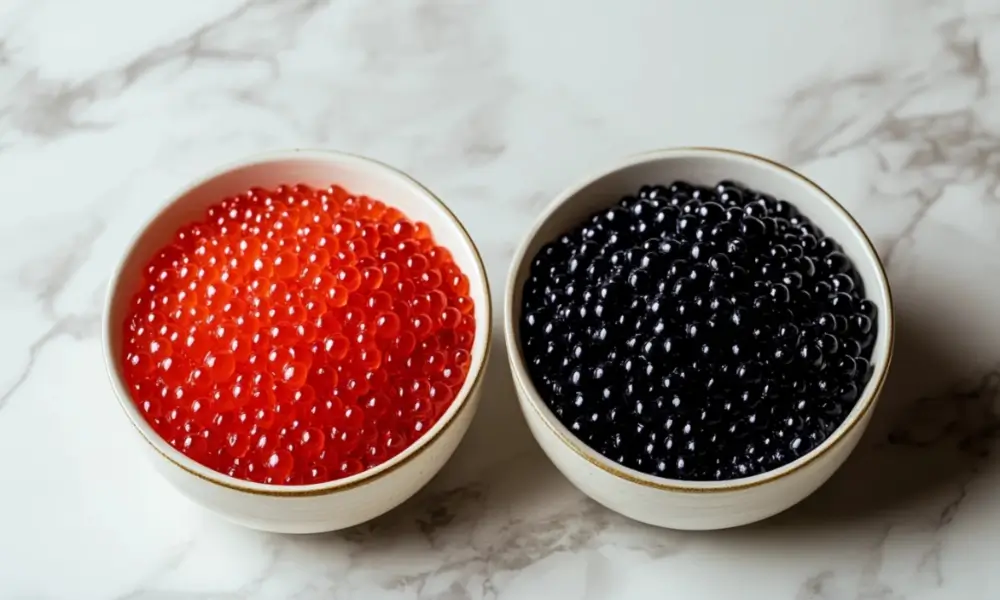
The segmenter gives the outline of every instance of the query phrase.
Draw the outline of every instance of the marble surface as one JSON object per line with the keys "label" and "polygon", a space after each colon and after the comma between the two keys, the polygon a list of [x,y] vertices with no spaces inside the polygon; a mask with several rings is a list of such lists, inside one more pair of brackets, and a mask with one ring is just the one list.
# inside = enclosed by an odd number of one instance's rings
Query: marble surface
{"label": "marble surface", "polygon": [[[789,600],[992,598],[1000,596],[997,438],[1000,431],[1000,318],[995,317],[1000,265],[1000,10],[995,0],[629,0],[506,0],[499,2],[372,0],[89,0],[12,0],[0,5],[0,329],[0,598],[353,598],[488,599],[671,597]],[[259,151],[299,146],[340,148],[377,157],[409,171],[445,198],[469,227],[484,253],[498,297],[514,245],[550,197],[591,170],[632,151],[687,144],[732,146],[763,153],[803,170],[841,199],[873,236],[888,269],[898,307],[897,359],[872,427],[851,459],[826,487],[789,512],[755,526],[714,533],[663,532],[627,521],[583,498],[540,454],[517,410],[501,347],[494,350],[484,404],[458,454],[428,489],[396,511],[370,524],[336,534],[293,538],[238,529],[188,503],[151,471],[105,380],[99,348],[100,305],[111,266],[138,225],[173,191],[215,165]]]}

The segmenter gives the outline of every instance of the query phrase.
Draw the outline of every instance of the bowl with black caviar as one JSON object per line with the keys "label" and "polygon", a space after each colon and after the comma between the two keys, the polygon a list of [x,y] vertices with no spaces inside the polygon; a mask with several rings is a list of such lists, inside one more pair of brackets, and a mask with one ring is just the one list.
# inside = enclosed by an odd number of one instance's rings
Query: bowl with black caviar
{"label": "bowl with black caviar", "polygon": [[815,491],[845,461],[865,430],[884,381],[893,347],[893,311],[888,281],[874,247],[853,217],[820,187],[795,171],[765,158],[731,150],[692,148],[657,151],[633,157],[563,192],[547,208],[517,252],[509,274],[505,311],[506,345],[522,411],[537,442],[561,472],[582,491],[604,505],[637,521],[677,529],[718,529],[755,522],[785,510]]}

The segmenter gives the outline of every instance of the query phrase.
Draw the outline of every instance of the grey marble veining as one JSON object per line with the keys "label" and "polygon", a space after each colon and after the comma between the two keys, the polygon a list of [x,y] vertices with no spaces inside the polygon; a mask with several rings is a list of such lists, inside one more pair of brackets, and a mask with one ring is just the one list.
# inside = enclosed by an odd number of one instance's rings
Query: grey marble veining
{"label": "grey marble veining", "polygon": [[[994,452],[1000,432],[1000,319],[996,315],[1000,252],[1000,8],[992,0],[760,0],[694,0],[457,2],[422,0],[235,0],[166,2],[15,0],[0,7],[0,258],[0,324],[5,334],[0,365],[0,598],[356,598],[485,599],[672,597],[813,600],[995,598],[1000,592],[993,556],[1000,529],[994,505],[1000,479]],[[512,250],[550,197],[591,170],[629,152],[687,144],[734,146],[772,156],[804,171],[841,200],[868,230],[887,265],[898,311],[896,359],[881,403],[862,445],[831,482],[799,506],[761,524],[724,532],[686,533],[649,529],[611,513],[577,493],[546,460],[520,420],[500,340],[487,371],[489,393],[459,453],[429,488],[395,512],[351,531],[305,538],[268,535],[235,528],[191,505],[151,472],[105,381],[99,348],[100,306],[110,269],[138,225],[169,195],[209,168],[254,152],[301,146],[337,148],[374,156],[410,172],[442,196],[465,222],[484,253],[498,304]]]}

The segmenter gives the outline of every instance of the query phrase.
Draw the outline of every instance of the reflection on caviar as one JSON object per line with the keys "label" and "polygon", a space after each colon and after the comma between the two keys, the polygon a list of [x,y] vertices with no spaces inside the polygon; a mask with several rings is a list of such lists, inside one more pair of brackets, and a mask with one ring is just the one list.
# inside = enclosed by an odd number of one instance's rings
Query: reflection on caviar
{"label": "reflection on caviar", "polygon": [[466,378],[476,325],[467,280],[446,248],[436,245],[429,227],[370,197],[353,195],[337,185],[323,190],[285,185],[272,189],[255,188],[209,207],[203,220],[187,225],[147,263],[143,286],[135,296],[125,323],[123,368],[134,401],[152,427],[175,448],[216,471],[249,481],[277,484],[313,484],[339,479],[375,466],[395,456],[427,432],[448,407]]}
{"label": "reflection on caviar", "polygon": [[668,186],[646,186],[540,249],[523,290],[521,341],[534,385],[561,422],[592,448],[618,463],[652,475],[688,480],[721,480],[750,476],[785,465],[816,447],[842,423],[872,375],[870,359],[875,336],[876,306],[865,296],[861,279],[841,247],[788,203],[724,180],[711,188],[676,182]]}

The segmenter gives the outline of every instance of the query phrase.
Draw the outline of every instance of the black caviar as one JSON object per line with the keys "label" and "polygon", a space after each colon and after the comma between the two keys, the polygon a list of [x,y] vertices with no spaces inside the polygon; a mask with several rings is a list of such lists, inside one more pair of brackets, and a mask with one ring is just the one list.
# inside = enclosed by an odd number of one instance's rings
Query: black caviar
{"label": "black caviar", "polygon": [[838,427],[857,401],[872,372],[870,358],[875,336],[876,306],[865,297],[860,277],[836,241],[826,236],[790,203],[724,180],[711,188],[676,182],[668,186],[645,186],[547,245],[535,257],[523,294],[521,341],[534,385],[561,422],[595,450],[620,464],[654,475],[685,480],[722,480],[749,476],[779,467],[812,450]]}

